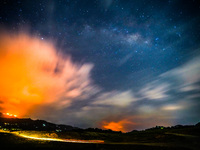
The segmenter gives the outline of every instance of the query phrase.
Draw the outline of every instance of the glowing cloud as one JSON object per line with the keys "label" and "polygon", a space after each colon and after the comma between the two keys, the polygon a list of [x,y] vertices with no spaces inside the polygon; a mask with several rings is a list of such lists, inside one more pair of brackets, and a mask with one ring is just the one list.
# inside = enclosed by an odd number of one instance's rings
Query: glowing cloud
{"label": "glowing cloud", "polygon": [[89,95],[99,90],[91,85],[90,72],[93,66],[92,64],[76,64],[71,61],[70,57],[65,55],[58,52],[53,44],[49,41],[45,41],[33,36],[23,33],[15,34],[9,34],[8,33],[0,35],[0,111],[7,112],[18,115],[20,117],[27,115],[30,111],[34,111],[37,106],[46,105],[53,105],[58,109],[68,107],[73,100],[78,99],[83,99]]}
{"label": "glowing cloud", "polygon": [[168,106],[164,106],[160,109],[164,110],[169,111],[175,111],[181,109],[182,109],[182,107],[177,105],[166,105]]}

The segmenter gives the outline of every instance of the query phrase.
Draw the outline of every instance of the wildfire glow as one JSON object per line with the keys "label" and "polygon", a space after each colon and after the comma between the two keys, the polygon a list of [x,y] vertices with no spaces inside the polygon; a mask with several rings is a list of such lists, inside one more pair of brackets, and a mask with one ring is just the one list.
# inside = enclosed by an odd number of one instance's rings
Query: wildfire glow
{"label": "wildfire glow", "polygon": [[70,58],[66,55],[60,54],[52,43],[30,35],[24,33],[14,34],[10,34],[6,33],[0,35],[0,111],[9,112],[10,114],[14,114],[20,117],[28,116],[32,112],[39,106],[53,105],[55,109],[58,109],[69,106],[73,98],[81,97],[85,91],[90,83],[89,76],[92,65],[88,64],[79,65],[72,62]]}
{"label": "wildfire glow", "polygon": [[12,114],[8,113],[4,113],[2,114],[8,117],[17,117],[17,115]]}
{"label": "wildfire glow", "polygon": [[129,125],[133,125],[136,124],[125,119],[123,120],[122,120],[118,122],[112,122],[114,121],[110,122],[106,122],[102,123],[105,125],[101,126],[105,129],[110,129],[114,131],[118,131],[127,132],[126,127],[125,126]]}
{"label": "wildfire glow", "polygon": [[122,123],[117,122],[119,123],[115,122],[112,122],[108,123],[109,124],[102,126],[106,129],[110,129],[114,131],[123,131],[123,128]]}

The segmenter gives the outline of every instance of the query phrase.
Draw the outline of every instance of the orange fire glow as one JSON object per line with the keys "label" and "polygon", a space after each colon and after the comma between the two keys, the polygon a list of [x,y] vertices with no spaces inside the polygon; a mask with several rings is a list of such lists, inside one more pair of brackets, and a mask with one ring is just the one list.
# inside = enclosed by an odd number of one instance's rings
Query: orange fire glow
{"label": "orange fire glow", "polygon": [[13,114],[7,113],[3,113],[4,116],[9,117],[16,117],[18,116]]}
{"label": "orange fire glow", "polygon": [[15,114],[20,117],[28,116],[30,112],[34,111],[37,106],[46,105],[52,104],[56,108],[66,107],[70,105],[71,101],[74,97],[80,97],[85,88],[90,83],[89,79],[89,75],[92,65],[88,64],[78,65],[73,63],[69,57],[59,53],[52,43],[30,35],[24,33],[14,34],[10,34],[6,33],[0,35],[0,111],[7,112],[11,114]]}
{"label": "orange fire glow", "polygon": [[[2,104],[0,104],[4,111],[12,113],[16,113],[17,115],[24,116],[28,109],[29,109],[34,105],[41,103],[44,99],[44,91],[40,87],[41,81],[43,78],[37,81],[35,80],[39,77],[39,73],[36,67],[39,66],[35,63],[41,63],[37,61],[39,56],[43,59],[42,55],[47,55],[45,56],[52,58],[49,60],[43,60],[44,65],[41,66],[49,68],[44,64],[51,61],[51,59],[56,59],[51,55],[55,55],[52,50],[52,47],[47,45],[40,42],[36,39],[31,39],[25,35],[21,35],[17,37],[11,37],[7,36],[1,37],[0,42],[1,47],[0,50],[0,100],[3,101]],[[42,49],[39,51],[35,49]]]}
{"label": "orange fire glow", "polygon": [[110,122],[106,122],[102,123],[105,125],[101,126],[105,129],[110,129],[114,131],[118,131],[127,132],[128,131],[126,127],[128,125],[132,125],[136,123],[134,123],[129,121],[125,119],[123,120],[122,120],[118,122],[113,122],[115,121]]}
{"label": "orange fire glow", "polygon": [[107,125],[102,126],[106,129],[110,129],[114,131],[123,131],[123,128],[122,123],[118,122],[109,122],[111,123],[107,123]]}

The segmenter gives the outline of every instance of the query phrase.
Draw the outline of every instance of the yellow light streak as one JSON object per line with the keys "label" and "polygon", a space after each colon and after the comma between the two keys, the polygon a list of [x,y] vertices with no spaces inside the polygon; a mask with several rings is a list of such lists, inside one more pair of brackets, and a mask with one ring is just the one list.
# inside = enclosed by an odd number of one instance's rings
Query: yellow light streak
{"label": "yellow light streak", "polygon": [[53,141],[58,141],[65,142],[61,139],[53,138],[45,138],[35,137],[29,136],[22,134],[15,134],[22,137],[36,140],[40,140]]}
{"label": "yellow light streak", "polygon": [[17,132],[11,132],[14,134],[18,136],[30,139],[36,140],[51,141],[65,142],[76,143],[104,143],[104,141],[102,140],[85,140],[71,139],[66,139],[52,138],[35,137],[26,135],[24,134],[20,134]]}
{"label": "yellow light streak", "polygon": [[34,137],[21,134],[19,134],[17,135],[25,138],[27,138],[37,140],[52,141],[66,142],[77,143],[104,143],[104,141],[102,140],[84,140],[70,139],[66,139],[52,138],[46,138]]}
{"label": "yellow light streak", "polygon": [[52,138],[48,138],[38,137],[30,136],[23,134],[22,134],[18,132],[12,132],[8,131],[0,130],[0,132],[13,134],[20,137],[31,139],[36,140],[51,141],[63,142],[76,143],[104,143],[104,141],[102,140],[86,140],[70,139],[66,139]]}

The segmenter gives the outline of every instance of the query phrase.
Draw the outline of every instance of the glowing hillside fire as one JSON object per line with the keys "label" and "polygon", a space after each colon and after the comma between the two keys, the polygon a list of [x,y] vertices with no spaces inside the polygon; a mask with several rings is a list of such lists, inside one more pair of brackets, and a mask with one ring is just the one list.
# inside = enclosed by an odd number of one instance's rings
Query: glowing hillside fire
{"label": "glowing hillside fire", "polygon": [[102,128],[105,129],[111,129],[113,131],[120,131],[125,132],[129,131],[127,130],[130,126],[132,128],[133,125],[135,125],[135,123],[128,120],[128,119],[125,119],[121,120],[117,122],[112,121],[110,122],[103,121],[103,123]]}
{"label": "glowing hillside fire", "polygon": [[121,123],[113,122],[109,122],[111,123],[107,123],[107,124],[103,126],[103,128],[108,129],[110,129],[114,131],[123,131],[123,127]]}
{"label": "glowing hillside fire", "polygon": [[17,115],[9,113],[4,113],[2,114],[6,117],[17,117]]}

